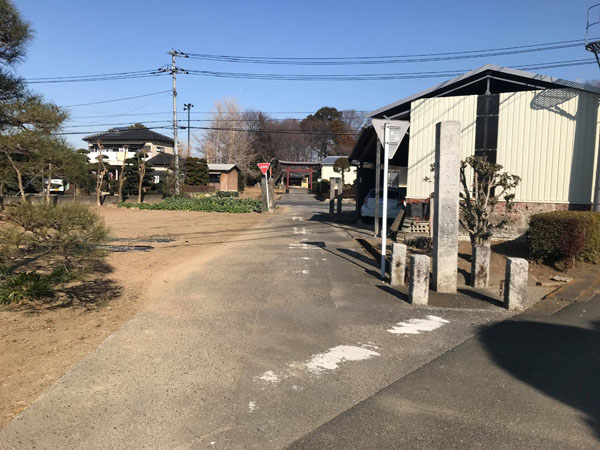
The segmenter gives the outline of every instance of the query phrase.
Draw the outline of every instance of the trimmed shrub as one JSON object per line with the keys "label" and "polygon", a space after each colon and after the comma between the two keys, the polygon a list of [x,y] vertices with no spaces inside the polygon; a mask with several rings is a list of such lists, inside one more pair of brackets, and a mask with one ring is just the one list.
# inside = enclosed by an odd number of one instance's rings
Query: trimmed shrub
{"label": "trimmed shrub", "polygon": [[530,259],[547,263],[561,263],[566,270],[572,267],[572,262],[576,259],[596,264],[600,262],[600,213],[596,212],[560,211],[532,215],[527,236],[529,244],[529,255]]}

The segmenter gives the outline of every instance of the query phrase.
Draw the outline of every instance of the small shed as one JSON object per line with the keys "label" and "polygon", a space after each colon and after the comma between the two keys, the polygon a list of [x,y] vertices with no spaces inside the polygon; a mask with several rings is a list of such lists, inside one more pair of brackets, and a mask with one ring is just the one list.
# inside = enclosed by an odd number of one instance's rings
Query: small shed
{"label": "small shed", "polygon": [[238,182],[239,170],[235,164],[214,164],[208,163],[209,175],[209,186],[214,186],[216,190],[223,191],[238,191]]}

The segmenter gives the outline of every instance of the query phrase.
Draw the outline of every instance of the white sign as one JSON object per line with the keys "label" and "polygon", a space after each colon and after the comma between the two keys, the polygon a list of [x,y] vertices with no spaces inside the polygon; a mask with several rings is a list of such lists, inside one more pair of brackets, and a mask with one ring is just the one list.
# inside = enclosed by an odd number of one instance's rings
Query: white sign
{"label": "white sign", "polygon": [[387,144],[389,144],[389,153],[388,158],[392,160],[409,127],[409,121],[378,119],[372,119],[372,124],[382,145],[386,145],[384,134],[384,129],[386,124],[389,125],[387,137]]}

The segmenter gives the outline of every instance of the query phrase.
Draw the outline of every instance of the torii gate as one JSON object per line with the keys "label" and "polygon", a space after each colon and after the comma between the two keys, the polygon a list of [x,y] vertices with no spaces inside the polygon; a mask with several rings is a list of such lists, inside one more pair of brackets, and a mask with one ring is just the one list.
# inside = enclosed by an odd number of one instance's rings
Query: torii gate
{"label": "torii gate", "polygon": [[309,188],[312,193],[313,187],[313,173],[320,164],[319,162],[297,161],[279,161],[279,163],[282,167],[282,173],[283,171],[283,166],[285,166],[286,180],[286,193],[289,193],[290,173],[309,173]]}

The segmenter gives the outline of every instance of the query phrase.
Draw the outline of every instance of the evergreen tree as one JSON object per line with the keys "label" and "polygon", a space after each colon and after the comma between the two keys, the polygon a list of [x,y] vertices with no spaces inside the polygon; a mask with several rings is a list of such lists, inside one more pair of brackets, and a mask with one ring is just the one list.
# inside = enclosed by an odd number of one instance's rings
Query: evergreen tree
{"label": "evergreen tree", "polygon": [[208,165],[205,159],[201,159],[196,157],[189,157],[185,159],[184,168],[185,180],[185,184],[192,186],[196,186],[207,185],[209,181],[209,176]]}
{"label": "evergreen tree", "polygon": [[[12,74],[11,70],[25,55],[25,48],[32,35],[31,26],[23,20],[12,2],[8,0],[0,0],[0,153],[4,161],[13,171],[20,194],[25,199],[26,178],[34,175],[44,157],[41,153],[47,153],[49,148],[62,145],[62,143],[52,135],[61,125],[67,117],[67,113],[55,105],[43,101],[41,97],[33,94],[26,89],[23,80]],[[3,179],[0,183],[8,186],[12,177],[2,171]]]}

